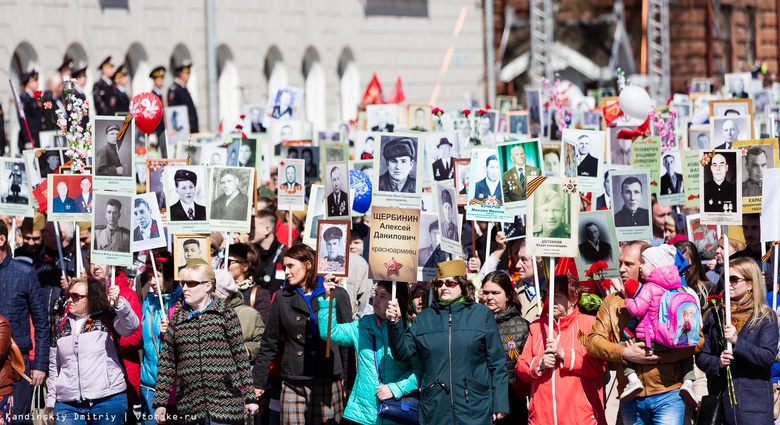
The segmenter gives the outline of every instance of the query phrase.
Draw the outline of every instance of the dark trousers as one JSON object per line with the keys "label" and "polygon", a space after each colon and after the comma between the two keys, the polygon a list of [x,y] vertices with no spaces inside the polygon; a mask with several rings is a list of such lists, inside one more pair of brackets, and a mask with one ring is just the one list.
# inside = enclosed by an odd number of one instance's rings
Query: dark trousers
{"label": "dark trousers", "polygon": [[[13,421],[14,425],[20,424],[25,425],[32,425],[32,419],[29,415],[31,409],[32,391],[32,387],[28,381],[23,379],[13,384],[14,412],[16,417]],[[23,355],[25,367],[25,372],[28,376],[31,374],[29,362],[28,358],[29,352],[26,352],[21,354]]]}

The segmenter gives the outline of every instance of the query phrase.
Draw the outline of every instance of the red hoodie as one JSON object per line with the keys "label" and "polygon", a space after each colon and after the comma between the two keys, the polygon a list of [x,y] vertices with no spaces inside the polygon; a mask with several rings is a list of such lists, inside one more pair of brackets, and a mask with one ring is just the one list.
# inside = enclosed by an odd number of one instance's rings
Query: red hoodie
{"label": "red hoodie", "polygon": [[143,316],[142,311],[142,307],[137,294],[130,286],[126,275],[120,272],[116,277],[116,283],[120,289],[120,294],[128,303],[141,322],[137,330],[131,335],[127,337],[119,337],[119,343],[118,354],[125,370],[125,374],[127,389],[128,405],[132,406],[140,403],[140,368],[141,360],[139,351],[143,346],[142,320]]}

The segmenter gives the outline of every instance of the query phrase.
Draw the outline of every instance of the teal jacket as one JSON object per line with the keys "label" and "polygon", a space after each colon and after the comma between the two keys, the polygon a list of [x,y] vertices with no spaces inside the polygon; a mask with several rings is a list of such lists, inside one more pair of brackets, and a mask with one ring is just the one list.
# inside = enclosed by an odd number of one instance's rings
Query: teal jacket
{"label": "teal jacket", "polygon": [[394,358],[409,359],[416,354],[419,358],[423,368],[420,380],[419,423],[428,425],[437,424],[492,425],[492,413],[509,412],[508,379],[504,346],[493,314],[486,306],[467,301],[456,303],[446,307],[440,306],[437,301],[419,313],[411,327],[404,329],[400,322],[390,325],[388,331],[390,344]]}
{"label": "teal jacket", "polygon": [[[155,388],[157,380],[158,368],[158,355],[163,345],[159,326],[163,317],[160,307],[158,295],[151,290],[145,298],[142,306],[143,312],[143,319],[142,329],[144,354],[141,367],[140,380],[141,384],[151,388]],[[180,285],[177,285],[172,294],[163,294],[162,297],[166,308],[164,318],[170,319],[170,312],[178,303],[182,296],[182,290]]]}
{"label": "teal jacket", "polygon": [[[376,389],[380,384],[378,379],[373,347],[375,341],[383,384],[387,384],[395,398],[399,399],[417,389],[421,367],[416,355],[406,362],[393,359],[388,343],[387,322],[383,322],[381,326],[377,325],[376,314],[367,315],[356,321],[340,324],[336,323],[336,310],[334,304],[331,343],[355,348],[357,355],[357,377],[343,416],[351,421],[363,424],[389,424],[394,423],[377,417],[379,401],[376,395]],[[328,302],[321,296],[319,300],[318,323],[321,340],[326,340],[328,326]]]}

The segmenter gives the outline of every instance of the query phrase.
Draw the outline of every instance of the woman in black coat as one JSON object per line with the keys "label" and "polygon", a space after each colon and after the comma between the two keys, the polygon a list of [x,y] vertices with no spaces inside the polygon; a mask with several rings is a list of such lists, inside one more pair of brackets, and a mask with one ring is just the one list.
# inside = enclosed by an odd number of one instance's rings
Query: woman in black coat
{"label": "woman in black coat", "polygon": [[[710,312],[704,323],[705,344],[697,360],[697,366],[707,374],[709,394],[722,394],[725,424],[770,425],[774,423],[773,412],[773,395],[771,377],[771,368],[777,354],[778,340],[778,325],[776,315],[767,305],[765,288],[761,270],[752,258],[739,258],[730,261],[729,281],[731,300],[731,324],[725,325],[724,310]],[[737,405],[732,405],[729,400],[726,368],[730,365]],[[718,317],[724,321],[724,332],[721,333]],[[723,341],[731,342],[733,350],[727,350]]]}
{"label": "woman in black coat", "polygon": [[[342,376],[346,371],[347,349],[331,344],[330,356],[326,358],[326,342],[320,338],[316,321],[319,305],[316,298],[325,293],[323,279],[316,276],[316,256],[314,251],[306,245],[296,244],[285,252],[283,262],[287,283],[276,293],[253,371],[253,380],[257,396],[261,397],[267,387],[270,366],[279,350],[283,350],[281,362],[282,372],[281,423],[303,423],[334,424],[341,421],[344,403],[343,399]],[[352,311],[347,290],[336,286],[334,294],[337,316],[332,318],[338,323],[347,323],[351,321]]]}

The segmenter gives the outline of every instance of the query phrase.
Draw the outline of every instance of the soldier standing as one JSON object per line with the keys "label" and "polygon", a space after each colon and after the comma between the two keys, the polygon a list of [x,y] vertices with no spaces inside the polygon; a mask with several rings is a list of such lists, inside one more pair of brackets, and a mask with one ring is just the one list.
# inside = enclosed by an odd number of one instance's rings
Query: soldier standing
{"label": "soldier standing", "polygon": [[25,127],[24,122],[20,122],[20,131],[18,143],[20,153],[23,149],[30,149],[33,145],[39,148],[39,134],[41,130],[42,110],[42,106],[39,99],[35,99],[35,93],[38,89],[38,75],[37,71],[33,70],[24,75],[21,82],[24,90],[20,94],[20,99],[22,104],[32,140],[29,139],[27,131]]}
{"label": "soldier standing", "polygon": [[[159,66],[152,70],[149,76],[153,81],[153,87],[151,91],[153,93],[159,98],[162,104],[163,98],[163,86],[166,73],[166,69],[162,66]],[[165,132],[165,121],[163,117],[160,121],[157,127],[153,133],[156,137],[158,145],[159,147],[164,141],[163,136]]]}
{"label": "soldier standing", "polygon": [[117,69],[113,76],[112,75],[114,97],[116,101],[114,113],[129,113],[130,100],[127,94],[127,85],[129,81],[128,70],[126,66],[122,63]]}
{"label": "soldier standing", "polygon": [[191,64],[188,63],[174,68],[175,78],[174,82],[170,88],[168,94],[168,106],[174,106],[183,105],[187,106],[191,134],[198,133],[199,129],[197,112],[193,101],[187,86],[190,76]]}
{"label": "soldier standing", "polygon": [[112,82],[111,78],[115,73],[116,70],[112,62],[111,56],[108,56],[101,64],[98,69],[101,74],[101,78],[94,84],[93,89],[94,104],[97,115],[114,116],[116,109],[116,100],[112,86]]}

